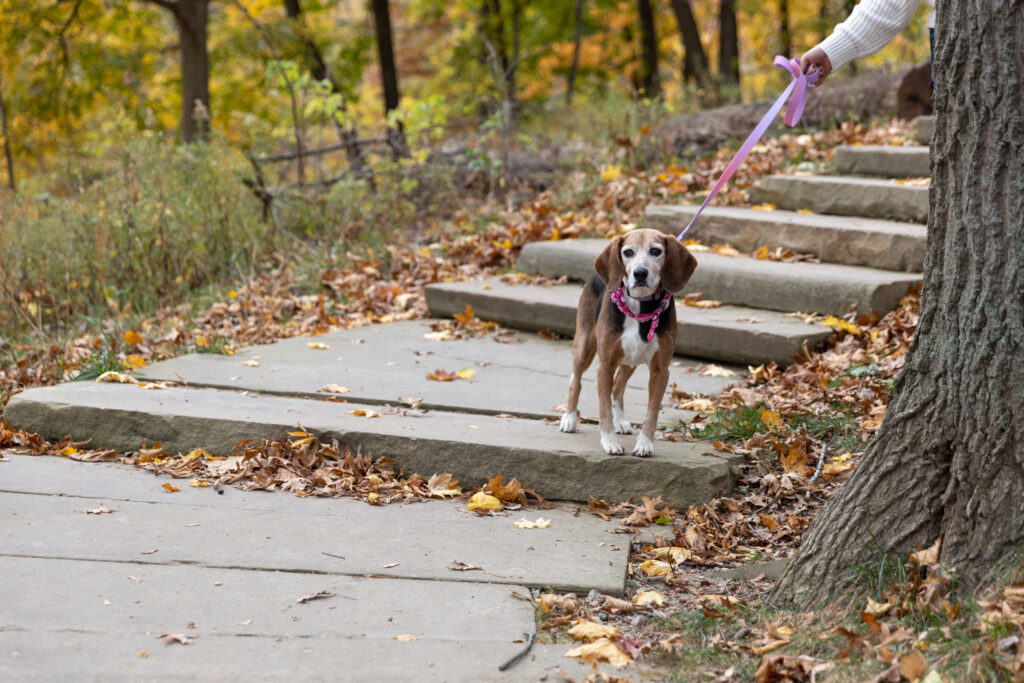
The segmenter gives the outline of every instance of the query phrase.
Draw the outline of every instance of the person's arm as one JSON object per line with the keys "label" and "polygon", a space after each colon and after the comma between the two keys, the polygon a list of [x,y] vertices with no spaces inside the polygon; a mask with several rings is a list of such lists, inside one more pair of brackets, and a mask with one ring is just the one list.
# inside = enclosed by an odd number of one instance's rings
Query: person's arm
{"label": "person's arm", "polygon": [[805,72],[813,65],[819,68],[819,83],[834,70],[840,68],[852,60],[868,56],[880,50],[908,25],[914,16],[920,0],[861,0],[847,19],[836,26],[831,35],[801,57],[801,65]]}

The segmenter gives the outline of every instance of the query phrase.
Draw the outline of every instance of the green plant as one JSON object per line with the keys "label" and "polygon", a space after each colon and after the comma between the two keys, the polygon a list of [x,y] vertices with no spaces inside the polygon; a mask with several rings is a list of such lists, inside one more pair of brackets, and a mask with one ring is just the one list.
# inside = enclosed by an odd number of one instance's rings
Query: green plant
{"label": "green plant", "polygon": [[756,433],[768,431],[761,416],[766,407],[764,403],[753,406],[737,400],[731,409],[718,409],[705,424],[692,432],[696,438],[704,440],[736,440],[749,438]]}

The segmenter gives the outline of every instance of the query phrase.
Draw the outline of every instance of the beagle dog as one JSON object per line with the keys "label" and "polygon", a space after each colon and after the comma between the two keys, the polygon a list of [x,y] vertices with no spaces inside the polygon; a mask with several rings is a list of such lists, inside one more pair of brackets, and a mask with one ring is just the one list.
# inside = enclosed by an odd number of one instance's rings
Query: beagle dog
{"label": "beagle dog", "polygon": [[648,407],[641,431],[632,450],[632,456],[649,457],[653,454],[653,436],[669,376],[669,367],[674,350],[677,328],[673,294],[683,289],[696,267],[696,260],[685,247],[674,238],[655,230],[642,229],[614,238],[594,262],[596,273],[585,287],[579,302],[573,346],[573,370],[566,410],[559,423],[561,432],[575,432],[578,425],[577,409],[582,375],[591,364],[596,352],[601,446],[608,455],[622,455],[625,449],[615,441],[614,433],[631,434],[633,428],[623,412],[623,396],[628,381],[638,365],[649,365]]}

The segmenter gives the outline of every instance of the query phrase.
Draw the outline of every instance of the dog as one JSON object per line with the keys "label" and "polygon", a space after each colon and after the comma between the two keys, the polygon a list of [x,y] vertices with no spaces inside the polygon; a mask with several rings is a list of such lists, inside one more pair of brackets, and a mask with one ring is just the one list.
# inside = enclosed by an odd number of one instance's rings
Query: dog
{"label": "dog", "polygon": [[614,238],[595,260],[595,274],[584,288],[579,301],[573,345],[573,370],[566,410],[561,419],[560,432],[575,432],[578,425],[577,409],[582,376],[597,354],[597,386],[599,401],[600,438],[603,450],[610,455],[622,455],[625,449],[615,441],[614,433],[632,434],[632,426],[623,412],[623,396],[627,383],[638,365],[647,364],[649,368],[648,407],[642,428],[631,454],[637,457],[653,456],[653,436],[669,376],[669,368],[675,345],[677,326],[673,294],[683,289],[698,263],[691,253],[673,237],[652,229],[642,229]]}

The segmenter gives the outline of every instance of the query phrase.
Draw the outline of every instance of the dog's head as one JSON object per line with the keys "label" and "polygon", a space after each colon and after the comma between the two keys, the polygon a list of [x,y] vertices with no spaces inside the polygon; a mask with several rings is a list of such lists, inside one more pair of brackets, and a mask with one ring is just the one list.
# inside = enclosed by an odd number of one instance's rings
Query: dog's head
{"label": "dog's head", "polygon": [[611,241],[595,261],[595,269],[608,288],[616,288],[620,282],[625,285],[630,295],[636,297],[645,297],[653,294],[661,288],[674,293],[682,290],[690,278],[697,264],[696,260],[684,246],[673,237],[651,229],[632,231]]}

